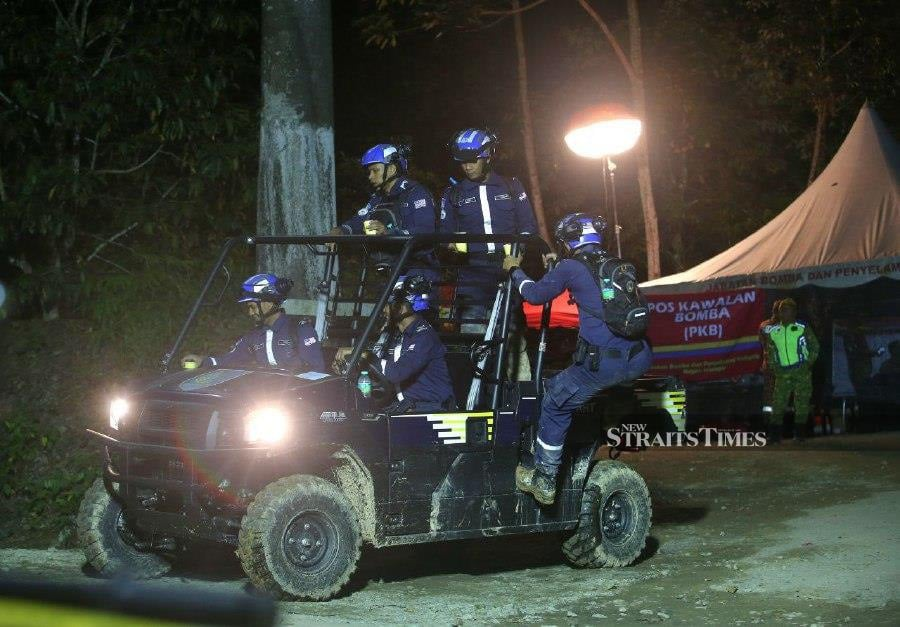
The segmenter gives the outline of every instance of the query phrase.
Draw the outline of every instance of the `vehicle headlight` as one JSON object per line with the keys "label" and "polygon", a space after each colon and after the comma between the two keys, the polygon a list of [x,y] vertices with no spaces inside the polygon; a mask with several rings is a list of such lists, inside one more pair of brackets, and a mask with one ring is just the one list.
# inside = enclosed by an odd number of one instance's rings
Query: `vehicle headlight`
{"label": "vehicle headlight", "polygon": [[121,420],[129,413],[130,407],[128,401],[122,398],[115,398],[110,402],[109,417],[109,424],[112,429],[118,430]]}
{"label": "vehicle headlight", "polygon": [[245,439],[248,443],[275,444],[283,440],[289,431],[289,417],[283,410],[273,407],[265,407],[254,410],[245,417]]}

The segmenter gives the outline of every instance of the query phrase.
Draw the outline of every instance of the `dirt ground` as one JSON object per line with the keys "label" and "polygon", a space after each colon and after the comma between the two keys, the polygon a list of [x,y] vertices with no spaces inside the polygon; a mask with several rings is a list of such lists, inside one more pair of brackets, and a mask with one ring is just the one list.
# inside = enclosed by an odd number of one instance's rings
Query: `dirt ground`
{"label": "dirt ground", "polygon": [[[363,623],[420,624],[520,623],[540,625],[670,623],[687,624],[900,625],[900,433],[837,436],[755,450],[659,449],[622,456],[646,478],[654,501],[654,522],[645,556],[633,567],[610,570],[574,570],[565,564],[559,550],[560,536],[494,539],[367,551],[347,594],[327,603],[281,603],[282,625]],[[0,549],[0,569],[65,580],[88,580],[79,551]],[[208,565],[165,578],[156,585],[247,591],[237,564],[229,562],[213,568]]]}

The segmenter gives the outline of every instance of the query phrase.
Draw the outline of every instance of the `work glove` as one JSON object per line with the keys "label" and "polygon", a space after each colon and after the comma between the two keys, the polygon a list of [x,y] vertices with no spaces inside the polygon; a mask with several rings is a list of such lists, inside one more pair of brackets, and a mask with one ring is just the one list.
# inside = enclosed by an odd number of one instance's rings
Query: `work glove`
{"label": "work glove", "polygon": [[186,354],[181,360],[181,367],[184,369],[194,369],[199,368],[204,359],[202,356],[194,354]]}
{"label": "work glove", "polygon": [[385,226],[380,220],[366,220],[364,223],[364,228],[366,235],[384,235],[388,232]]}
{"label": "work glove", "polygon": [[337,349],[332,365],[333,370],[338,374],[343,374],[344,370],[346,367],[346,359],[352,352],[352,347],[341,347]]}
{"label": "work glove", "polygon": [[504,258],[502,267],[505,272],[509,272],[515,268],[517,268],[521,265],[522,257],[521,253],[517,255],[508,255]]}

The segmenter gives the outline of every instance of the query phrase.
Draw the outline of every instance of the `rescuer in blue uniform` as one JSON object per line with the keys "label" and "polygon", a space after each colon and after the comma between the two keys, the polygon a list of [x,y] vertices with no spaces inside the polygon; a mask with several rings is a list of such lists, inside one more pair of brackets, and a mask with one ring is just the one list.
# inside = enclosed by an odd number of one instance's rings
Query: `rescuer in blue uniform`
{"label": "rescuer in blue uniform", "polygon": [[[432,233],[437,232],[437,214],[432,196],[424,186],[407,176],[408,161],[406,147],[389,144],[377,144],[364,153],[359,163],[366,169],[373,192],[366,205],[351,218],[332,230],[330,234],[401,235]],[[415,251],[407,269],[437,281],[436,261],[432,248]],[[396,257],[396,251],[377,251],[371,256],[378,270],[384,271],[391,267]]]}
{"label": "rescuer in blue uniform", "polygon": [[[454,409],[455,403],[449,371],[445,360],[446,350],[435,330],[420,314],[429,308],[431,286],[428,280],[419,274],[399,279],[384,309],[385,327],[372,350],[363,352],[363,360],[381,376],[392,384],[396,391],[396,401],[386,408],[385,412],[391,414],[417,412],[421,413]],[[344,347],[337,351],[334,366],[336,371],[343,372],[343,361],[352,349]]]}
{"label": "rescuer in blue uniform", "polygon": [[297,370],[322,372],[325,368],[321,345],[312,325],[286,314],[282,306],[293,284],[291,280],[267,273],[252,275],[243,284],[238,302],[246,306],[247,313],[256,323],[257,327],[237,340],[228,353],[200,359],[193,355],[186,356],[181,362],[184,367],[195,367],[199,361],[200,366],[226,368],[262,366]]}
{"label": "rescuer in blue uniform", "polygon": [[523,298],[531,304],[544,304],[568,289],[579,309],[579,347],[573,364],[546,382],[542,403],[533,464],[520,464],[516,470],[516,484],[520,490],[531,493],[540,503],[551,504],[555,499],[557,473],[567,432],[570,426],[573,412],[600,390],[637,378],[650,367],[652,355],[649,346],[644,340],[635,341],[614,335],[602,317],[604,306],[600,288],[588,266],[572,256],[582,253],[602,252],[602,232],[606,225],[602,218],[591,218],[583,214],[569,214],[556,225],[555,236],[560,254],[565,257],[539,281],[533,281],[518,267],[522,257],[506,256],[503,266],[508,271]]}
{"label": "rescuer in blue uniform", "polygon": [[[452,158],[459,163],[464,175],[463,179],[450,185],[444,192],[441,201],[441,231],[445,233],[494,234],[514,235],[537,233],[537,228],[534,210],[522,184],[517,178],[498,175],[492,168],[498,142],[497,136],[485,130],[472,128],[461,131],[454,136],[449,145]],[[505,278],[501,268],[504,256],[503,244],[477,244],[473,243],[466,246],[455,245],[457,252],[466,253],[465,260],[466,267],[459,270],[459,284],[457,288],[458,312],[463,320],[484,320],[496,293],[497,283]]]}

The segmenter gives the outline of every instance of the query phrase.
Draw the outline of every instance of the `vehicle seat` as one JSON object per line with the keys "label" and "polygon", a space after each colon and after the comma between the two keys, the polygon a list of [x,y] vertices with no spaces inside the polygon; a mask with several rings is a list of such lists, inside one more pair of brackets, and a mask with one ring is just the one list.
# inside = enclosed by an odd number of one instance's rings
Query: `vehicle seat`
{"label": "vehicle seat", "polygon": [[447,352],[445,357],[450,375],[453,390],[457,403],[458,407],[465,407],[466,400],[468,397],[470,386],[473,378],[474,370],[468,352]]}

